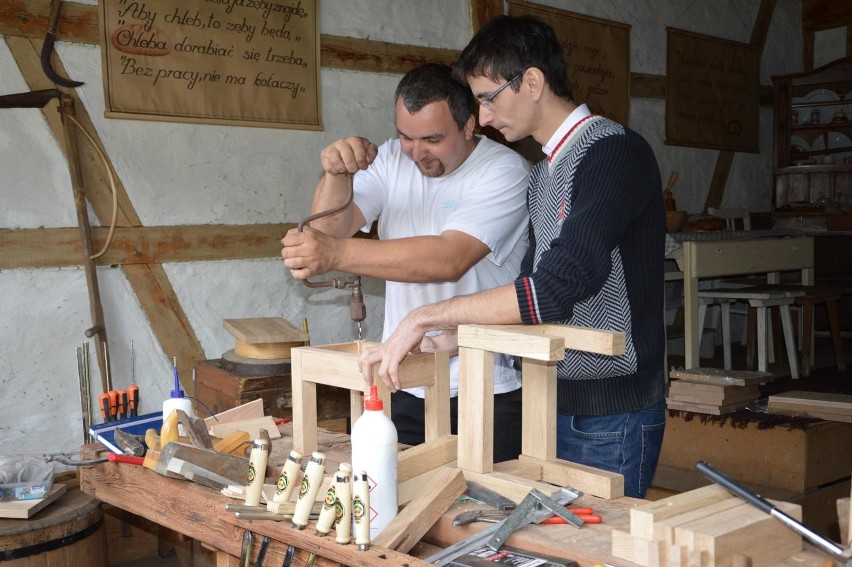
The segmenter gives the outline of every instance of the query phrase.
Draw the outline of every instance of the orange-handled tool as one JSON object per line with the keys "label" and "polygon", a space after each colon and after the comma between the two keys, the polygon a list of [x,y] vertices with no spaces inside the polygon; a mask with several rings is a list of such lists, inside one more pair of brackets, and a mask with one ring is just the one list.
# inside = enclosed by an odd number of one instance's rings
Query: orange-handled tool
{"label": "orange-handled tool", "polygon": [[128,395],[127,391],[122,389],[116,392],[117,402],[117,418],[121,420],[128,416]]}
{"label": "orange-handled tool", "polygon": [[98,406],[101,412],[102,417],[105,422],[111,421],[111,414],[109,394],[105,393],[101,393],[98,399]]}
{"label": "orange-handled tool", "polygon": [[[566,509],[575,514],[582,519],[584,523],[591,524],[599,524],[603,522],[600,516],[595,514],[594,513],[592,508],[570,507]],[[540,522],[541,525],[554,524],[566,524],[567,522],[562,518],[558,516],[553,516]]]}
{"label": "orange-handled tool", "polygon": [[109,409],[110,421],[117,420],[118,396],[118,392],[114,390],[111,390],[106,393],[109,399]]}
{"label": "orange-handled tool", "polygon": [[128,400],[129,413],[129,417],[135,417],[139,414],[137,410],[138,406],[140,397],[139,392],[139,387],[133,383],[127,390]]}

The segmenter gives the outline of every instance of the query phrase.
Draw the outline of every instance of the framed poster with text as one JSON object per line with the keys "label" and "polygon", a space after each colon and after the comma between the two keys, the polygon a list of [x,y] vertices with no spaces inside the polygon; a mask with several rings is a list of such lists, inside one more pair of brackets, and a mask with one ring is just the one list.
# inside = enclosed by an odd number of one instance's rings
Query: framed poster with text
{"label": "framed poster with text", "polygon": [[575,100],[577,104],[586,103],[592,111],[626,125],[629,121],[630,95],[630,25],[530,3],[510,0],[508,13],[513,16],[530,15],[537,17],[551,25],[563,46]]}
{"label": "framed poster with text", "polygon": [[117,118],[312,130],[322,130],[319,70],[320,38],[317,0],[289,0],[274,3],[225,0],[147,0],[141,3],[124,0],[100,0],[100,28],[106,111],[106,117]]}
{"label": "framed poster with text", "polygon": [[667,77],[665,143],[674,145],[759,153],[759,106],[760,48],[749,45],[671,28],[667,28]]}

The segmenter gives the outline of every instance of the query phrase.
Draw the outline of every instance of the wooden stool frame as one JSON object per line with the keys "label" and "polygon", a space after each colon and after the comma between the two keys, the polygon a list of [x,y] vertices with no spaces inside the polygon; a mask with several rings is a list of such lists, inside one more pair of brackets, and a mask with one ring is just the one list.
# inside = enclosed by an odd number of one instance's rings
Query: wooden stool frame
{"label": "wooden stool frame", "polygon": [[[353,424],[363,412],[363,394],[370,390],[357,368],[357,358],[363,348],[375,343],[357,342],[343,343],[311,347],[300,347],[291,349],[291,368],[293,448],[303,454],[309,454],[317,449],[317,383],[350,389],[350,416]],[[400,366],[400,380],[403,388],[423,386],[425,390],[425,438],[427,442],[450,434],[449,397],[449,356],[447,352],[438,351],[408,355]],[[378,391],[383,403],[385,413],[390,417],[391,407],[390,392],[374,374],[374,382],[379,386]]]}

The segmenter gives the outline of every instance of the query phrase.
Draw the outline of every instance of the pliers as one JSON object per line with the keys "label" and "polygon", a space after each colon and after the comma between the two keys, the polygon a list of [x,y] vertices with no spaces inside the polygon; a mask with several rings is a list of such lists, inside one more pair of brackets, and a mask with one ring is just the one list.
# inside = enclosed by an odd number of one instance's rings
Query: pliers
{"label": "pliers", "polygon": [[[454,517],[453,526],[462,526],[477,521],[493,523],[499,522],[507,518],[512,512],[512,510],[500,510],[487,509],[483,510],[475,510],[463,512]],[[586,523],[594,524],[603,522],[601,517],[593,512],[592,508],[586,507],[566,507],[568,511],[572,512],[581,518]],[[539,522],[541,524],[565,524],[565,520],[556,515]]]}

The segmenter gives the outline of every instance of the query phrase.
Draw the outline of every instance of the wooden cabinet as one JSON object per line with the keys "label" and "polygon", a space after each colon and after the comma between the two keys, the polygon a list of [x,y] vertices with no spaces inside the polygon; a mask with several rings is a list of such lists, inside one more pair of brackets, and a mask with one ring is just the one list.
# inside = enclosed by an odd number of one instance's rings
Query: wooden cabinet
{"label": "wooden cabinet", "polygon": [[[852,57],[837,60],[811,72],[773,77],[775,105],[775,125],[773,151],[773,211],[779,214],[817,215],[822,217],[822,230],[826,230],[825,217],[849,206],[848,212],[852,212]],[[791,228],[818,229],[818,226],[797,226]]]}

